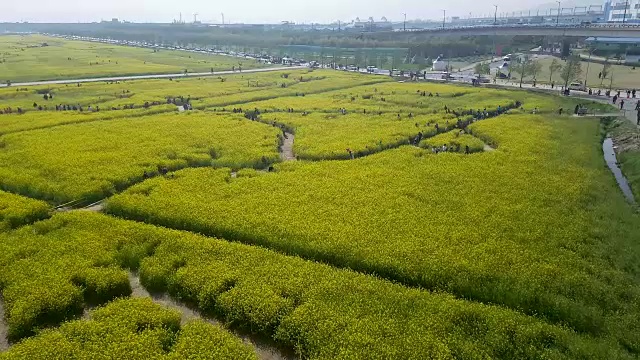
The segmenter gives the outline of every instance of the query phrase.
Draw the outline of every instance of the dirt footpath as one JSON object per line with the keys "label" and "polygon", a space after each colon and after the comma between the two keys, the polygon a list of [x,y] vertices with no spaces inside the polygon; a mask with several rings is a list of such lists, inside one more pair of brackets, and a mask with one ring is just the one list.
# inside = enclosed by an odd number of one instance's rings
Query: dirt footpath
{"label": "dirt footpath", "polygon": [[7,339],[7,335],[8,331],[6,322],[5,321],[4,305],[2,297],[0,295],[0,352],[7,350],[9,347],[9,343]]}

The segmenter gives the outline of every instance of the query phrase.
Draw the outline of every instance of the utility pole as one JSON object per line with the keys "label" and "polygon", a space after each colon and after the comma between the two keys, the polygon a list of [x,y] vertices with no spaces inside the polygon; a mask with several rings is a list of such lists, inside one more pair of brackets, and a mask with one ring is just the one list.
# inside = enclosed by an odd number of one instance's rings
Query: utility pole
{"label": "utility pole", "polygon": [[406,20],[407,14],[405,13],[403,13],[404,17],[403,26],[403,31],[406,32]]}
{"label": "utility pole", "polygon": [[342,21],[338,20],[338,30],[340,33],[341,29],[341,22]]}
{"label": "utility pole", "polygon": [[443,23],[442,27],[443,29],[445,28],[446,16],[446,10],[443,9],[442,12],[443,10]]}
{"label": "utility pole", "polygon": [[497,25],[497,13],[498,5],[494,5],[495,9],[494,16],[494,25]]}
{"label": "utility pole", "polygon": [[556,26],[559,26],[559,18],[561,10],[560,5],[561,7],[561,1],[556,1],[558,4],[558,10],[557,15]]}
{"label": "utility pole", "polygon": [[222,23],[223,26],[225,23],[224,13],[221,13]]}
{"label": "utility pole", "polygon": [[628,0],[626,0],[624,6],[624,13],[622,21],[622,24],[625,24],[627,9],[629,2],[628,4]]}

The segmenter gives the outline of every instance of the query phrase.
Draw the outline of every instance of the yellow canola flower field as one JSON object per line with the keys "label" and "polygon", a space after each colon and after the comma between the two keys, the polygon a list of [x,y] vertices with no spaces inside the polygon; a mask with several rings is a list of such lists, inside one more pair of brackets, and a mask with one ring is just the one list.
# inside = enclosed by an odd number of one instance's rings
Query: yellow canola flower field
{"label": "yellow canola flower field", "polygon": [[486,144],[480,139],[471,135],[463,133],[459,130],[456,129],[449,132],[425,139],[420,142],[420,147],[431,149],[436,149],[439,151],[445,146],[448,152],[465,152],[467,147],[469,148],[469,152],[471,153],[484,151]]}
{"label": "yellow canola flower field", "polygon": [[[12,114],[0,115],[0,135],[31,130],[42,129],[57,126],[104,120],[122,119],[135,117],[152,115],[169,112],[175,112],[177,107],[170,105],[164,105],[147,109],[136,109],[116,111],[82,112],[52,112],[48,111],[38,112],[33,112],[25,114]],[[0,137],[0,144],[4,141]]]}
{"label": "yellow canola flower field", "polygon": [[[7,309],[10,334],[24,335],[41,327],[72,319],[74,313],[82,313],[82,299],[94,299],[100,293],[99,303],[130,293],[131,289],[119,286],[128,269],[139,270],[142,284],[152,292],[167,292],[176,299],[192,304],[205,314],[214,315],[231,326],[247,329],[273,340],[276,344],[295,351],[304,359],[474,359],[478,357],[500,359],[565,359],[569,358],[622,359],[633,357],[614,338],[586,336],[504,307],[457,299],[448,294],[410,288],[375,277],[281,254],[259,247],[250,246],[86,212],[69,212],[0,236],[0,266],[9,271],[0,273],[0,282]],[[92,313],[91,320],[63,323],[58,329],[44,331],[16,345],[5,353],[0,353],[0,359],[47,359],[54,353],[68,357],[112,355],[121,358],[156,358],[159,349],[164,349],[167,358],[254,358],[247,348],[218,328],[198,323],[180,326],[177,314],[160,308],[147,300],[117,300]],[[66,294],[79,294],[79,300],[70,299]]]}
{"label": "yellow canola flower field", "polygon": [[298,113],[264,113],[259,121],[282,126],[295,134],[294,152],[298,159],[311,160],[344,159],[350,159],[349,149],[358,157],[381,151],[388,148],[411,143],[421,131],[425,137],[435,135],[435,123],[443,119],[439,116],[417,116],[409,118],[397,119],[395,115],[385,114],[330,114],[319,112],[306,115]]}
{"label": "yellow canola flower field", "polygon": [[49,217],[50,206],[45,202],[28,198],[5,192],[0,190],[0,232]]}
{"label": "yellow canola flower field", "polygon": [[[30,102],[44,103],[42,87],[0,90],[0,108],[31,105],[26,114],[0,114],[0,190],[0,237],[0,288],[9,338],[22,341],[0,355],[0,359],[68,357],[95,358],[110,356],[125,358],[157,358],[255,358],[254,354],[223,330],[200,323],[177,326],[176,316],[145,302],[115,299],[131,296],[130,271],[139,271],[141,282],[149,291],[166,293],[233,327],[248,330],[308,359],[634,359],[640,351],[640,219],[625,202],[602,161],[598,121],[554,116],[561,106],[566,111],[582,100],[530,93],[428,83],[396,83],[388,77],[358,75],[327,70],[297,71],[217,77],[54,86],[47,110],[36,110]],[[50,215],[49,205],[13,193],[61,204],[75,199],[88,203],[116,194],[105,203],[107,215],[73,211],[25,226]],[[303,161],[278,163],[282,129],[296,134],[292,152]],[[100,112],[51,111],[50,103],[100,104]],[[177,113],[176,105],[165,103],[181,96],[199,110]],[[91,307],[104,305],[95,318],[73,322]],[[429,147],[444,145],[462,151],[435,154]],[[463,133],[455,126],[476,119]],[[135,104],[134,110],[105,110]],[[419,146],[406,146],[423,133]],[[351,162],[347,147],[359,158]],[[486,143],[496,150],[482,152]],[[474,154],[463,154],[466,144]]]}
{"label": "yellow canola flower field", "polygon": [[[448,84],[420,83],[401,83],[387,81],[380,83],[353,87],[306,96],[283,96],[266,100],[247,103],[245,107],[251,109],[256,108],[262,111],[286,111],[291,108],[296,112],[322,112],[337,113],[343,108],[349,113],[384,113],[399,114],[404,117],[410,114],[445,114],[448,108],[453,117],[455,112],[462,116],[470,111],[484,111],[493,112],[499,108],[517,108],[516,112],[530,113],[537,108],[537,113],[555,113],[563,106],[565,113],[574,108],[576,104],[583,104],[593,110],[607,108],[606,104],[574,98],[562,98],[544,94],[536,94],[524,91],[477,88],[469,86],[456,86]],[[522,106],[515,106],[518,102]]]}
{"label": "yellow canola flower field", "polygon": [[229,170],[191,169],[176,173],[175,179],[152,179],[108,200],[107,211],[114,215],[261,246],[423,288],[451,293],[458,297],[502,306],[598,337],[608,338],[633,352],[639,352],[640,290],[640,272],[636,264],[640,254],[640,219],[625,202],[603,165],[598,144],[598,124],[596,120],[517,115],[506,115],[472,124],[473,133],[498,147],[496,151],[470,155],[445,153],[436,155],[418,148],[404,147],[353,161],[286,163],[278,166],[275,173],[230,177]]}
{"label": "yellow canola flower field", "polygon": [[248,121],[238,114],[189,113],[183,114],[170,113],[160,115],[90,122],[48,128],[5,135],[1,139],[3,145],[0,149],[0,188],[32,197],[47,200],[59,204],[82,199],[86,202],[96,201],[143,179],[145,170],[149,176],[157,175],[164,166],[170,171],[190,166],[265,167],[278,160],[279,130],[266,125]]}
{"label": "yellow canola flower field", "polygon": [[91,311],[91,319],[74,321],[63,324],[59,329],[45,330],[36,336],[14,346],[8,351],[0,354],[1,360],[26,359],[36,360],[63,359],[90,359],[101,358],[141,360],[155,359],[163,360],[201,359],[258,360],[255,351],[238,338],[221,328],[202,321],[193,321],[182,326],[180,312],[166,309],[156,304],[149,298],[117,300],[104,307]]}
{"label": "yellow canola flower field", "polygon": [[214,102],[236,94],[243,97],[237,97],[235,101],[249,101],[265,98],[265,94],[272,94],[274,89],[278,97],[287,92],[293,94],[297,91],[319,92],[326,88],[333,89],[375,82],[371,78],[342,74],[331,74],[327,72],[314,72],[310,70],[293,70],[243,74],[163,79],[129,80],[83,83],[79,84],[53,84],[28,87],[9,87],[0,89],[0,112],[11,106],[14,113],[20,108],[27,112],[41,111],[40,106],[53,110],[56,105],[77,105],[86,108],[91,105],[94,109],[97,105],[103,110],[133,105],[140,108],[146,103],[152,104],[157,103],[166,104],[168,99],[186,100],[190,99],[194,106],[207,101]]}

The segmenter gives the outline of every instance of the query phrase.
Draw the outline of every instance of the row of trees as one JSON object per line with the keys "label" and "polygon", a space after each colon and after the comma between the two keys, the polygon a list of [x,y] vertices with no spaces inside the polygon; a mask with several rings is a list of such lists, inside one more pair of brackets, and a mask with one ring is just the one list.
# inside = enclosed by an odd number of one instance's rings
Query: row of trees
{"label": "row of trees", "polygon": [[[579,56],[569,56],[563,65],[560,59],[554,58],[548,67],[549,75],[548,83],[552,83],[553,75],[558,73],[566,89],[570,83],[579,79],[582,74],[581,60]],[[525,78],[531,77],[536,81],[538,75],[542,72],[543,68],[542,64],[528,55],[519,58],[519,61],[514,61],[510,67],[511,72],[517,74],[519,78],[519,85],[521,88]],[[601,87],[605,80],[608,79],[610,89],[613,81],[613,75],[611,69],[611,64],[607,61],[605,61],[598,75]],[[479,76],[487,74],[490,74],[490,67],[488,63],[481,63],[476,65],[475,71]],[[585,80],[585,86],[587,85]]]}
{"label": "row of trees", "polygon": [[[563,66],[557,58],[554,58],[549,66],[549,83],[551,83],[554,74],[560,71],[560,77],[564,82],[565,89],[572,82],[579,78],[582,73],[581,62],[579,56],[572,56],[568,58]],[[542,71],[543,67],[541,63],[528,55],[524,55],[517,61],[513,61],[509,70],[519,76],[519,86],[522,87],[525,77],[532,77],[537,82],[537,77]],[[475,66],[475,71],[479,76],[487,74],[490,74],[490,67],[488,63],[480,63]],[[605,66],[601,74],[606,76],[609,68]]]}

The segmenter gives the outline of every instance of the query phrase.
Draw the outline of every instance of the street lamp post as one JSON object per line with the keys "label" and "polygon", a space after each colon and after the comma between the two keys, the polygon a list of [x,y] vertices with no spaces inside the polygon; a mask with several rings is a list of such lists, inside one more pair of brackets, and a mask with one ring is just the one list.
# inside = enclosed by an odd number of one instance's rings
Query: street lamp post
{"label": "street lamp post", "polygon": [[497,13],[498,5],[494,5],[495,9],[494,16],[494,25],[497,25]]}
{"label": "street lamp post", "polygon": [[403,13],[404,17],[403,27],[403,31],[407,32],[406,31],[406,20],[407,14],[405,13]]}
{"label": "street lamp post", "polygon": [[622,24],[625,24],[627,9],[628,5],[628,1],[625,1],[624,8],[624,12],[622,22]]}
{"label": "street lamp post", "polygon": [[561,1],[556,1],[558,4],[558,10],[557,17],[556,26],[559,26],[559,19],[561,8],[560,9]]}
{"label": "street lamp post", "polygon": [[446,14],[446,10],[443,9],[442,12],[443,10],[443,23],[442,27],[443,29],[445,28]]}

